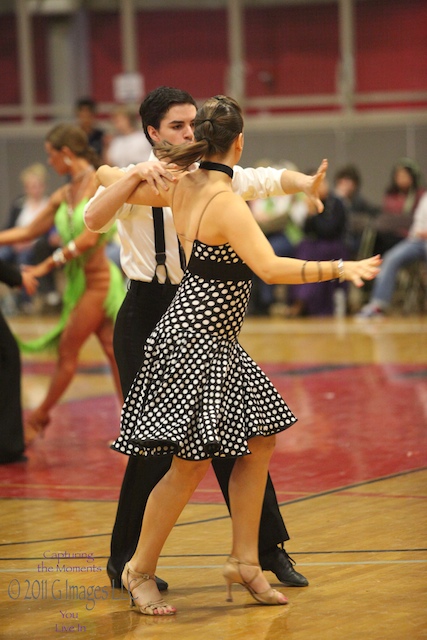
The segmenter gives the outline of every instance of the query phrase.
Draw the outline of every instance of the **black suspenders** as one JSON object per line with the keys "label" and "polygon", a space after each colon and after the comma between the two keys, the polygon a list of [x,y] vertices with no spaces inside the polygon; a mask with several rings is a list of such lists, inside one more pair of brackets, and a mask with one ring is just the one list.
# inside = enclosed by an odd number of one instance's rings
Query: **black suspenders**
{"label": "black suspenders", "polygon": [[[171,284],[166,264],[166,253],[164,227],[164,219],[163,208],[159,207],[152,207],[154,230],[155,251],[156,267],[152,282],[158,282],[157,272],[159,267],[164,266],[166,278],[164,283]],[[185,271],[185,258],[182,247],[177,237],[181,268]]]}

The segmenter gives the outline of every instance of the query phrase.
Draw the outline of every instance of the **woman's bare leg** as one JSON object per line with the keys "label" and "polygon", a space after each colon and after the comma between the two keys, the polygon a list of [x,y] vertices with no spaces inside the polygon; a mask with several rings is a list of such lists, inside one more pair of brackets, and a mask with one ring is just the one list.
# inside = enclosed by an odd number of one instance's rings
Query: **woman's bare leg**
{"label": "woman's bare leg", "polygon": [[46,426],[49,421],[49,414],[51,410],[61,397],[73,379],[77,366],[80,349],[89,336],[97,330],[104,317],[103,305],[105,294],[94,291],[86,291],[70,315],[69,319],[60,339],[57,363],[46,396],[40,405],[30,413],[26,420],[26,424],[30,431],[28,440],[31,440],[31,430],[36,432],[41,430],[40,427]]}
{"label": "woman's bare leg", "polygon": [[104,352],[109,362],[116,390],[119,400],[122,406],[124,399],[122,394],[122,390],[118,368],[114,354],[113,344],[114,324],[110,318],[105,318],[101,325],[96,332],[97,337]]}
{"label": "woman's bare leg", "polygon": [[[254,568],[246,565],[259,564],[258,545],[259,528],[263,501],[267,479],[269,462],[274,448],[275,436],[265,437],[260,436],[249,440],[250,455],[240,457],[236,460],[229,483],[230,508],[232,519],[232,530],[233,538],[231,556],[246,564],[238,565],[242,578],[247,582],[254,576]],[[259,593],[267,590],[270,585],[261,570],[259,574],[251,583],[252,588]]]}
{"label": "woman's bare leg", "polygon": [[[129,563],[131,570],[152,575],[155,573],[159,556],[168,536],[182,511],[209,467],[210,460],[198,462],[183,460],[174,456],[170,469],[155,487],[151,493],[146,506],[139,541],[135,552]],[[132,595],[141,603],[157,600],[161,597],[154,580],[150,580],[141,585]]]}

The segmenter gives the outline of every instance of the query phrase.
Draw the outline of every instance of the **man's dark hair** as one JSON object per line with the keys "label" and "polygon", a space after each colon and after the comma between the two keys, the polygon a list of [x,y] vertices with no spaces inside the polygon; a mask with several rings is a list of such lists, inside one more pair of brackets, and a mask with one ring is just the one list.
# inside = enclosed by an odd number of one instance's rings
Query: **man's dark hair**
{"label": "man's dark hair", "polygon": [[87,108],[94,113],[95,113],[97,105],[95,101],[92,98],[88,97],[85,97],[78,99],[75,104],[75,106],[76,110],[80,110],[82,108]]}
{"label": "man's dark hair", "polygon": [[161,86],[150,92],[145,98],[140,106],[139,113],[141,117],[142,126],[145,134],[152,147],[154,144],[147,130],[149,125],[157,130],[160,128],[160,124],[162,120],[171,107],[175,105],[190,104],[197,108],[197,105],[193,97],[187,92],[176,88]]}
{"label": "man's dark hair", "polygon": [[196,114],[194,136],[195,142],[191,144],[170,145],[167,142],[156,144],[156,154],[159,159],[168,158],[179,166],[185,168],[202,159],[208,159],[215,155],[223,155],[229,150],[232,143],[243,131],[243,119],[241,107],[233,98],[221,95],[217,95],[205,101]]}
{"label": "man's dark hair", "polygon": [[361,177],[359,172],[357,168],[353,165],[346,165],[337,171],[334,178],[335,183],[342,179],[348,179],[353,181],[357,189],[360,188],[361,182]]}

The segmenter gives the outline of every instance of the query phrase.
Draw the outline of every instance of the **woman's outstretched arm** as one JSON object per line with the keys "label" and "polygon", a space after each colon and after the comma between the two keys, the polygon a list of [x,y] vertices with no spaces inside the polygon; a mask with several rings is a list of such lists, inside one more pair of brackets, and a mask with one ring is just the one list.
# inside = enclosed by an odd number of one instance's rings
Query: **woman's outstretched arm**
{"label": "woman's outstretched arm", "polygon": [[[363,281],[374,279],[379,272],[381,261],[380,256],[374,256],[365,260],[357,261],[342,261],[338,255],[335,261],[303,261],[298,259],[278,257],[274,252],[270,244],[254,219],[247,205],[236,194],[225,194],[218,197],[223,199],[223,206],[217,208],[215,212],[210,216],[202,230],[209,235],[212,244],[228,242],[236,252],[260,278],[269,284],[297,284],[330,280],[334,279],[349,280],[359,287],[363,285]],[[231,209],[234,215],[229,215]]]}

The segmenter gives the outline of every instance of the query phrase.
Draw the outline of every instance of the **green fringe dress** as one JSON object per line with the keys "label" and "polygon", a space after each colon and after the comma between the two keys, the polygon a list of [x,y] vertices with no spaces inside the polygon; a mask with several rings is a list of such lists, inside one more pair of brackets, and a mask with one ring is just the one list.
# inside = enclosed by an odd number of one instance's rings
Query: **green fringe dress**
{"label": "green fringe dress", "polygon": [[[85,271],[85,263],[92,254],[94,250],[89,250],[82,255],[69,261],[64,267],[66,283],[62,298],[62,311],[57,325],[44,335],[30,341],[24,342],[17,338],[20,349],[24,352],[33,353],[58,346],[59,340],[70,315],[85,291],[86,286]],[[60,205],[55,216],[55,225],[63,246],[81,234],[85,229],[83,214],[87,200],[82,200],[72,211],[72,215],[69,214],[69,207],[65,201]],[[108,317],[114,321],[125,295],[125,288],[122,274],[115,264],[109,261],[110,275],[110,285],[104,304],[104,308]],[[105,234],[100,234],[99,239],[95,249],[109,241],[115,232],[115,226]]]}

